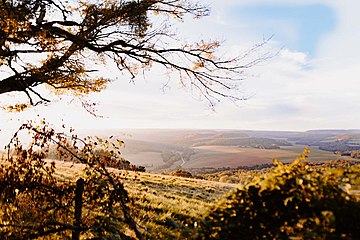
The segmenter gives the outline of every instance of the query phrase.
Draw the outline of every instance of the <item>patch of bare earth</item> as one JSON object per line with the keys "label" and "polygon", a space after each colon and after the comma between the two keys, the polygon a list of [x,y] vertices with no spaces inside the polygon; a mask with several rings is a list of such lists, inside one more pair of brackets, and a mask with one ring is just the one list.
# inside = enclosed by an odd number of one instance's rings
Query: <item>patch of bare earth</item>
{"label": "patch of bare earth", "polygon": [[298,154],[294,153],[293,151],[277,149],[263,149],[245,148],[241,148],[234,146],[202,146],[193,148],[198,152],[192,156],[191,161],[188,162],[182,167],[187,168],[192,168],[211,167],[215,168],[226,167],[230,167],[232,168],[240,166],[251,166],[255,165],[272,163],[272,159],[282,157],[288,157],[290,161],[294,159]]}

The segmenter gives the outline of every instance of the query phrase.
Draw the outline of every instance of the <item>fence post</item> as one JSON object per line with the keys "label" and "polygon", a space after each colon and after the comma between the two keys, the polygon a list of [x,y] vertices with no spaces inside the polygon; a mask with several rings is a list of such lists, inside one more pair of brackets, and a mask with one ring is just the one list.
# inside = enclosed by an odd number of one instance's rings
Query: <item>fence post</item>
{"label": "fence post", "polygon": [[82,205],[82,196],[84,189],[84,180],[81,178],[80,178],[76,181],[75,198],[75,205],[74,224],[74,228],[72,232],[72,240],[79,240],[80,238],[81,229],[81,225]]}

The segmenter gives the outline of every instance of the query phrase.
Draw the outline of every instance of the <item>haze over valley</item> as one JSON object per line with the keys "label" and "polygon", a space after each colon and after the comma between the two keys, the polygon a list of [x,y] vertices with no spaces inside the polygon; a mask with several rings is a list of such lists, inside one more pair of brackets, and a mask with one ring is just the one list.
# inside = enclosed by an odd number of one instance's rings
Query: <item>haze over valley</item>
{"label": "haze over valley", "polygon": [[266,164],[272,164],[272,159],[275,158],[283,162],[292,162],[307,146],[311,150],[309,161],[325,161],[343,159],[352,159],[350,152],[360,150],[360,130],[315,130],[302,132],[290,131],[262,131],[240,130],[190,130],[168,129],[135,129],[127,130],[123,133],[117,130],[96,131],[92,133],[101,137],[113,135],[125,141],[124,146],[121,150],[123,157],[133,164],[145,167],[148,172],[166,172],[178,169],[184,169],[191,172],[201,172],[249,167]]}

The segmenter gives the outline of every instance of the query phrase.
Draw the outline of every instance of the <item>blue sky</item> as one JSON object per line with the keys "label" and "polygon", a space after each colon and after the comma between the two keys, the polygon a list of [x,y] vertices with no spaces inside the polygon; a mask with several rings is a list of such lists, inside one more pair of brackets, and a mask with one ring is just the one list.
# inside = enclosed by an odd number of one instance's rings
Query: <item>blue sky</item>
{"label": "blue sky", "polygon": [[334,30],[336,26],[336,12],[329,6],[322,4],[305,4],[301,5],[279,4],[275,4],[271,5],[267,4],[253,4],[246,6],[242,6],[235,8],[230,11],[230,16],[233,21],[247,22],[249,30],[268,36],[273,35],[273,39],[276,41],[282,42],[286,48],[307,53],[311,57],[317,56],[316,55],[317,46],[321,38],[326,34]]}
{"label": "blue sky", "polygon": [[[154,71],[148,74],[146,78],[138,78],[134,84],[129,84],[129,79],[124,78],[114,82],[106,91],[91,97],[100,104],[98,113],[104,118],[93,118],[79,106],[61,101],[48,107],[39,107],[20,114],[8,114],[1,111],[0,126],[17,125],[17,119],[33,118],[37,115],[46,116],[52,122],[64,122],[77,128],[190,128],[280,130],[337,129],[360,129],[360,56],[360,13],[360,1],[350,0],[339,1],[327,0],[305,0],[301,1],[285,0],[229,0],[205,2],[212,6],[212,14],[208,17],[198,20],[189,19],[177,27],[179,33],[189,40],[200,39],[224,39],[223,52],[238,54],[271,35],[275,35],[263,51],[278,52],[277,56],[269,61],[249,70],[248,77],[242,84],[241,93],[247,96],[252,96],[249,100],[235,104],[226,100],[221,101],[216,107],[215,112],[209,109],[206,101],[200,100],[189,91],[180,87],[179,82],[171,81],[168,88],[164,93],[161,87],[167,80],[163,73]],[[102,71],[104,75],[115,76],[120,75],[110,67]]]}

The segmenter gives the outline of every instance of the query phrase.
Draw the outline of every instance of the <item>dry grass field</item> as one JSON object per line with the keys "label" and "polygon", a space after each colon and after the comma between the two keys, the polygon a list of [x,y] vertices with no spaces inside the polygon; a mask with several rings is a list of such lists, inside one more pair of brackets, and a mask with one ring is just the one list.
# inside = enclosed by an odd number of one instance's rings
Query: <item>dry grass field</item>
{"label": "dry grass field", "polygon": [[[145,239],[184,239],[188,232],[194,230],[194,223],[217,203],[217,200],[238,186],[237,184],[226,183],[222,182],[185,178],[173,176],[149,173],[138,172],[119,170],[112,170],[122,176],[124,185],[132,200],[131,204],[132,214],[145,236]],[[81,176],[84,166],[80,164],[47,159],[46,162],[55,162],[57,170],[56,174],[67,179],[75,179]]]}
{"label": "dry grass field", "polygon": [[289,158],[289,161],[293,160],[298,154],[298,153],[289,150],[271,149],[240,148],[235,146],[203,146],[199,147],[195,147],[196,153],[192,156],[191,161],[186,163],[183,168],[193,168],[210,167],[215,168],[228,167],[233,168],[241,166],[249,166],[272,163],[272,159],[275,158],[284,157]]}

